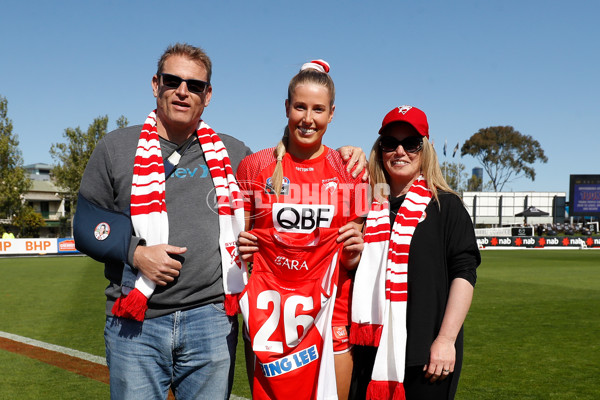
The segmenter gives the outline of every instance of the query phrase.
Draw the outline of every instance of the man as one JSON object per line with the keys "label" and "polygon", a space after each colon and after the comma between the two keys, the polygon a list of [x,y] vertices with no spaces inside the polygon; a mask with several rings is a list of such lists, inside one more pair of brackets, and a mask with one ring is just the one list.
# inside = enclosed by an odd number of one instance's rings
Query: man
{"label": "man", "polygon": [[[151,79],[157,107],[144,124],[120,129],[108,134],[97,145],[83,175],[74,226],[76,244],[80,250],[105,263],[105,275],[110,282],[105,292],[107,298],[105,334],[106,354],[110,375],[111,399],[152,399],[165,398],[170,387],[178,399],[227,399],[231,390],[238,330],[237,317],[226,312],[226,301],[230,296],[235,302],[241,280],[235,244],[240,227],[237,199],[237,184],[231,179],[239,161],[252,152],[244,143],[224,134],[217,135],[200,119],[211,98],[211,61],[202,49],[185,44],[175,44],[167,49],[159,60],[157,73]],[[92,234],[102,222],[107,224],[109,234],[102,240]],[[134,285],[125,279],[132,266],[137,275]],[[176,151],[180,155],[179,159],[168,156]],[[354,152],[353,165],[360,152]],[[218,206],[213,206],[216,192]],[[132,223],[134,232],[127,231]]]}
{"label": "man", "polygon": [[[105,262],[105,275],[110,282],[105,292],[107,298],[105,335],[107,362],[110,372],[111,398],[128,399],[165,398],[170,386],[178,399],[205,398],[226,399],[230,391],[237,339],[237,317],[227,316],[224,309],[224,291],[218,230],[219,220],[209,196],[215,188],[202,148],[192,143],[184,152],[172,176],[164,176],[164,201],[168,206],[167,232],[164,242],[149,245],[148,238],[141,236],[135,226],[136,210],[131,209],[134,231],[122,260],[109,252],[94,257]],[[210,59],[201,49],[185,44],[176,44],[168,48],[160,59],[157,72],[152,79],[153,93],[157,100],[154,128],[158,135],[161,155],[169,155],[190,137],[195,137],[204,108],[209,105],[212,93]],[[141,140],[142,126],[132,126],[112,132],[99,142],[87,166],[81,183],[80,196],[101,208],[119,211],[129,209],[132,199],[132,185],[135,175],[134,162]],[[124,263],[134,267],[156,287],[149,297],[144,321],[113,316],[114,302],[122,296],[121,283]],[[243,143],[227,135],[219,134],[234,169],[242,158],[252,152]],[[86,207],[80,206],[75,217],[75,231],[84,231]],[[93,247],[109,246],[107,241],[94,239]],[[165,221],[151,224],[150,229],[158,230]],[[75,242],[87,249],[80,233]],[[111,233],[118,235],[112,223]]]}

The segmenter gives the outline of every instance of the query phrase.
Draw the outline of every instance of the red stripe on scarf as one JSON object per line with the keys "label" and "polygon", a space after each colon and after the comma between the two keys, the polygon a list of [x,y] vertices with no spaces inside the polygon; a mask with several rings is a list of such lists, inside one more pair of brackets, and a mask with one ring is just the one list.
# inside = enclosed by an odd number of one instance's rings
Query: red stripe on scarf
{"label": "red stripe on scarf", "polygon": [[364,237],[364,241],[367,242],[376,242],[385,241],[389,239],[389,229],[384,232],[376,233],[378,234],[365,235]]}
{"label": "red stripe on scarf", "polygon": [[421,217],[422,213],[421,211],[402,210],[402,214],[399,215],[400,219],[401,222],[407,221],[411,219],[417,219]]}
{"label": "red stripe on scarf", "polygon": [[407,300],[407,293],[399,293],[391,292],[388,290],[386,290],[386,299],[391,301],[394,302],[406,302]]}
{"label": "red stripe on scarf", "polygon": [[[427,188],[426,184],[424,185],[421,183],[417,183],[414,187],[414,193],[418,194],[419,196],[427,198],[427,197],[431,198],[431,193],[429,189]],[[427,204],[424,202],[422,203],[414,203],[417,204]],[[424,182],[424,181],[425,180],[421,181]]]}
{"label": "red stripe on scarf", "polygon": [[386,229],[386,227],[389,232],[390,225],[387,219],[380,218],[376,218],[373,226],[369,226],[365,232],[367,234],[375,232],[382,231]]}
{"label": "red stripe on scarf", "polygon": [[390,232],[390,226],[389,222],[381,222],[377,221],[375,225],[366,227],[364,236],[363,238],[365,242],[371,243],[385,241],[389,240]]}
{"label": "red stripe on scarf", "polygon": [[143,146],[139,146],[138,149],[142,149],[146,151],[150,151],[148,150],[153,149],[157,152],[155,153],[149,153],[144,156],[140,155],[139,154],[138,159],[143,160],[144,160],[144,162],[137,165],[139,166],[143,166],[147,164],[152,162],[156,163],[160,163],[162,160],[160,150],[157,146],[150,146],[149,149],[145,149]]}
{"label": "red stripe on scarf", "polygon": [[158,204],[165,204],[165,203],[164,199],[157,199],[155,193],[145,193],[147,194],[131,195],[132,203],[132,207],[139,206],[143,206],[152,202],[154,202]]}
{"label": "red stripe on scarf", "polygon": [[163,205],[154,202],[149,204],[141,206],[142,205],[132,206],[131,209],[131,215],[136,215],[149,214],[155,212],[161,212],[166,210],[166,207],[163,203]]}
{"label": "red stripe on scarf", "polygon": [[150,175],[154,173],[158,174],[164,171],[164,167],[160,164],[159,164],[155,161],[154,160],[152,164],[136,166],[136,171],[138,176],[146,176]]}
{"label": "red stripe on scarf", "polygon": [[406,252],[405,252],[401,254],[395,254],[390,252],[389,260],[397,264],[403,264],[408,262],[408,259],[409,255],[407,250]]}

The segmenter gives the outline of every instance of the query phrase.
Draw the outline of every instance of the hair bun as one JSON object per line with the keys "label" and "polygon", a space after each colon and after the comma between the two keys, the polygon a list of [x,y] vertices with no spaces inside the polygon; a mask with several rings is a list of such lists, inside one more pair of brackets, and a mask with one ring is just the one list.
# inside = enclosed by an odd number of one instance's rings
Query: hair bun
{"label": "hair bun", "polygon": [[318,60],[313,60],[307,63],[303,64],[300,70],[301,71],[302,71],[306,69],[314,69],[318,71],[323,73],[327,73],[330,71],[330,67],[328,63],[325,61],[321,59],[316,59]]}

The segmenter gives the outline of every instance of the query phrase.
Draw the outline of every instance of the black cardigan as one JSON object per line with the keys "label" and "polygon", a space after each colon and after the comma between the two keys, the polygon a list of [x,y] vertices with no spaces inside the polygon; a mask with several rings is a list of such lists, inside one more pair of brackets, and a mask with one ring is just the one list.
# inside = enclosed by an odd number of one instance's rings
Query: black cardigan
{"label": "black cardigan", "polygon": [[[463,278],[474,286],[476,281],[476,269],[481,260],[471,220],[460,198],[453,194],[439,191],[439,203],[433,198],[426,209],[426,218],[416,227],[410,246],[408,273],[407,334],[406,366],[423,365],[429,363],[429,350],[439,331],[443,319],[451,282],[456,278]],[[390,217],[393,224],[397,212],[405,196],[390,200]],[[462,328],[456,343],[457,352],[462,353]]]}

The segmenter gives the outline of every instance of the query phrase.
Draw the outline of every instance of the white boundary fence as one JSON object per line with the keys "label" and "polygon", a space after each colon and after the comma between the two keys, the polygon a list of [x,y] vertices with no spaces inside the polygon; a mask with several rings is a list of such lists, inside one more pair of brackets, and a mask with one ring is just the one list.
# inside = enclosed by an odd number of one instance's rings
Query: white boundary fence
{"label": "white boundary fence", "polygon": [[24,238],[22,239],[0,239],[0,256],[5,255],[37,255],[60,254],[75,254],[80,253],[76,250],[74,240],[71,238]]}

